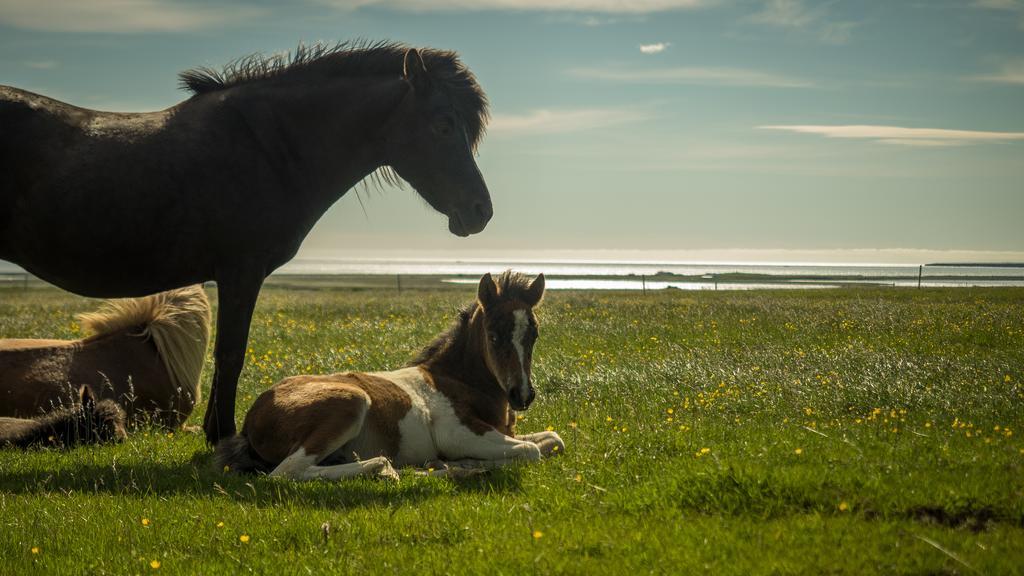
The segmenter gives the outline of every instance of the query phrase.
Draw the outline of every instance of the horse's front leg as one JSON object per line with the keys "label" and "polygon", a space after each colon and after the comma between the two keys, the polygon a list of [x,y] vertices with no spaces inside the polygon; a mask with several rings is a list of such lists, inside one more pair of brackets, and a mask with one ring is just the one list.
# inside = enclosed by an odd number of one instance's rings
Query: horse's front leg
{"label": "horse's front leg", "polygon": [[439,450],[450,460],[467,460],[478,461],[487,467],[499,466],[514,462],[531,462],[541,459],[541,451],[537,444],[505,435],[493,429],[478,435],[460,425],[457,430],[435,433]]}
{"label": "horse's front leg", "polygon": [[565,447],[565,443],[555,431],[542,431],[540,432],[516,436],[517,439],[535,443],[539,448],[543,457],[564,454]]}
{"label": "horse's front leg", "polygon": [[237,382],[243,366],[251,319],[264,277],[261,269],[227,274],[218,277],[218,298],[217,331],[214,356],[215,366],[208,406],[204,418],[204,427],[207,443],[215,445],[220,439],[234,435],[236,429],[234,418]]}

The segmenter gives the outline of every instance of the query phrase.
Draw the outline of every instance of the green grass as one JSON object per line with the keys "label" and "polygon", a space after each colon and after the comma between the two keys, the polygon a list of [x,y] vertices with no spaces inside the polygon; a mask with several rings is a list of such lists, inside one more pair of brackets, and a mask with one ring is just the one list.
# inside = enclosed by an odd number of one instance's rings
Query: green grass
{"label": "green grass", "polygon": [[[552,426],[566,439],[567,453],[559,458],[466,481],[404,477],[398,484],[366,480],[298,484],[261,478],[228,477],[211,468],[211,454],[198,434],[142,431],[121,445],[27,452],[0,450],[0,570],[4,573],[452,573],[838,573],[1020,573],[1024,553],[1024,289],[844,289],[825,291],[610,293],[550,293],[540,311],[542,335],[535,351],[534,377],[541,396],[519,424],[523,433]],[[451,321],[455,307],[472,296],[472,289],[393,293],[322,289],[307,291],[277,287],[262,293],[240,389],[238,418],[260,391],[289,374],[395,368]],[[0,290],[0,337],[78,337],[72,315],[96,303],[52,290]]]}

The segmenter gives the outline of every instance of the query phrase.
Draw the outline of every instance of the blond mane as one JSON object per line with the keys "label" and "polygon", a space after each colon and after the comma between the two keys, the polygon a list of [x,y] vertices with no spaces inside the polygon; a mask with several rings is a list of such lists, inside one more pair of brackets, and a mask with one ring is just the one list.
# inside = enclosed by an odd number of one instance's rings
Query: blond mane
{"label": "blond mane", "polygon": [[138,298],[111,300],[105,302],[97,311],[80,314],[77,318],[86,332],[93,336],[99,336],[134,327],[143,327],[140,335],[152,339],[175,388],[199,402],[201,394],[199,383],[205,360],[210,334],[211,316],[209,302],[201,284]]}

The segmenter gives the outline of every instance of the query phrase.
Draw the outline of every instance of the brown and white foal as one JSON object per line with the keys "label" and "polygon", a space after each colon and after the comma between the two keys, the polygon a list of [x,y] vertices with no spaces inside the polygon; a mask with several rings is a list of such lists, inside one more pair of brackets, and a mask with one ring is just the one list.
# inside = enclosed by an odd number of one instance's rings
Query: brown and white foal
{"label": "brown and white foal", "polygon": [[423,466],[439,460],[458,461],[459,466],[495,467],[518,461],[533,461],[565,449],[559,434],[550,431],[513,436],[514,410],[525,410],[536,396],[531,382],[531,355],[538,333],[533,308],[540,303],[544,290],[543,274],[533,280],[508,270],[494,281],[489,273],[480,280],[477,301],[462,310],[454,326],[431,342],[406,368],[390,372],[295,376],[284,379],[259,396],[247,414],[240,434],[217,445],[217,463],[234,471],[260,471],[295,479],[333,479],[368,474],[396,477],[394,466]]}

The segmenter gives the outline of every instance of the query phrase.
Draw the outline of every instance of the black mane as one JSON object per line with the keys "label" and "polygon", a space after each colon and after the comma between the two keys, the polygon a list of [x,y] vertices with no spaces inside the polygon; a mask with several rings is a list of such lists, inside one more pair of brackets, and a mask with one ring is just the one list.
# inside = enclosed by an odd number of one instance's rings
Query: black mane
{"label": "black mane", "polygon": [[[347,76],[402,75],[406,52],[411,48],[405,44],[389,42],[363,43],[342,42],[334,45],[318,43],[311,45],[300,44],[293,52],[269,55],[253,54],[236,59],[219,70],[203,67],[186,70],[178,75],[181,87],[196,94],[204,94],[258,81],[306,72],[318,72],[327,76]],[[483,135],[485,125],[489,117],[487,98],[472,73],[459,59],[456,52],[426,48],[419,50],[431,78],[451,99],[456,111],[465,123],[471,145],[475,147]]]}
{"label": "black mane", "polygon": [[456,320],[451,326],[418,352],[406,365],[408,367],[419,366],[427,363],[431,360],[442,356],[444,351],[461,342],[466,338],[470,321],[479,307],[479,303],[475,300],[459,310]]}

